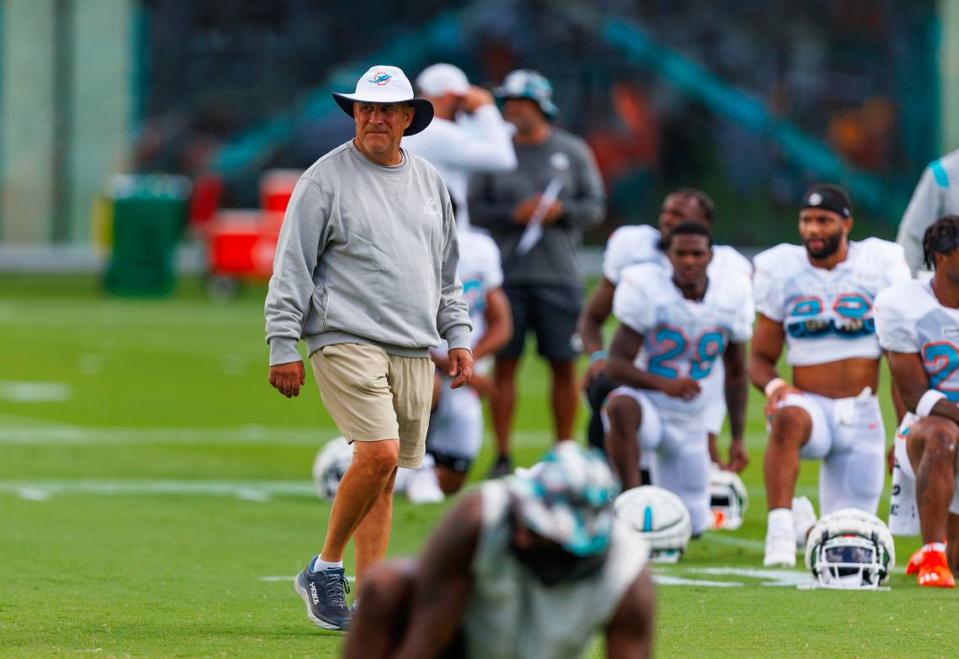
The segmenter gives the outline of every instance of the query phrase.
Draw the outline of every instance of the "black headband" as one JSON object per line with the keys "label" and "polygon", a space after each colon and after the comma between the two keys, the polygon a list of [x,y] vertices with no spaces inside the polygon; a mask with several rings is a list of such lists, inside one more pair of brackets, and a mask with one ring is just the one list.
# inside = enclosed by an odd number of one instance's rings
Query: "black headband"
{"label": "black headband", "polygon": [[851,217],[851,211],[848,199],[840,190],[823,186],[814,188],[805,195],[803,200],[802,209],[815,208],[827,210],[835,213],[845,218]]}

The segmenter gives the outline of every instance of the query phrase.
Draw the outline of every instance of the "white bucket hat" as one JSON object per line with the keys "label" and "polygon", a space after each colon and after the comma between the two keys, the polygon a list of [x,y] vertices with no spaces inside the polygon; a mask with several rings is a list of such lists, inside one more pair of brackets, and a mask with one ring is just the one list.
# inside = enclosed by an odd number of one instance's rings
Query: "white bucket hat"
{"label": "white bucket hat", "polygon": [[401,69],[393,66],[377,65],[372,67],[358,80],[354,94],[338,93],[334,92],[332,96],[342,110],[353,117],[353,102],[382,103],[396,103],[409,102],[415,109],[415,114],[409,127],[404,131],[404,135],[413,135],[425,129],[432,120],[434,112],[432,104],[427,99],[415,97],[411,84]]}
{"label": "white bucket hat", "polygon": [[416,79],[416,86],[420,93],[430,96],[438,96],[448,92],[460,96],[464,95],[470,90],[470,84],[464,72],[456,66],[446,63],[436,63],[423,70]]}

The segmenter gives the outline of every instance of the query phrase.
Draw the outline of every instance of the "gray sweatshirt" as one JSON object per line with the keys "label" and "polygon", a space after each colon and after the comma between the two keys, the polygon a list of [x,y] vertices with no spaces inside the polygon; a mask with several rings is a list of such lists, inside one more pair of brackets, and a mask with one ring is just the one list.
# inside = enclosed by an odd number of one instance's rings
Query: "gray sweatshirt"
{"label": "gray sweatshirt", "polygon": [[937,220],[946,215],[959,213],[959,150],[950,153],[931,163],[924,171],[901,221],[897,238],[897,242],[904,248],[907,261],[913,274],[923,268],[922,238],[926,229]]}
{"label": "gray sweatshirt", "polygon": [[357,342],[379,345],[392,354],[404,356],[428,356],[428,348],[439,344],[441,335],[452,348],[468,348],[471,323],[457,273],[458,251],[455,225],[447,188],[430,164],[404,150],[402,163],[395,167],[380,166],[367,159],[350,141],[325,155],[307,170],[296,184],[281,230],[265,305],[266,331],[271,365],[301,360],[295,343],[305,337],[310,354],[326,344]]}
{"label": "gray sweatshirt", "polygon": [[[605,195],[602,180],[590,150],[583,140],[555,127],[545,143],[534,145],[513,144],[518,162],[516,171],[476,175],[471,179],[469,191],[471,224],[488,230],[501,249],[505,282],[521,284],[580,284],[582,279],[579,268],[577,252],[581,246],[583,230],[596,226],[604,219]],[[527,254],[520,256],[514,252],[525,227],[512,219],[512,213],[516,205],[525,199],[544,192],[550,181],[558,177],[564,182],[559,197],[565,212],[555,223],[544,225],[543,237]]]}

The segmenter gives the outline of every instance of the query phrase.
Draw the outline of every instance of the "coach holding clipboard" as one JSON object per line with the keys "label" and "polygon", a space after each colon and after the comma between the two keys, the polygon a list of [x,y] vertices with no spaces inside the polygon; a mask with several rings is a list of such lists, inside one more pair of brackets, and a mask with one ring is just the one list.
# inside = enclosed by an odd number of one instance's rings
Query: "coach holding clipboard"
{"label": "coach holding clipboard", "polygon": [[298,181],[284,219],[265,306],[267,340],[270,346],[270,384],[287,397],[297,396],[304,381],[304,366],[295,344],[304,338],[323,402],[342,434],[354,447],[353,461],[338,487],[322,550],[296,578],[295,587],[307,606],[308,618],[325,629],[347,629],[352,614],[346,605],[346,579],[342,561],[345,547],[351,536],[355,542],[357,579],[385,557],[392,526],[392,490],[397,466],[418,468],[424,455],[434,370],[428,351],[443,338],[449,343],[451,388],[468,384],[472,374],[469,314],[456,273],[458,254],[455,223],[447,188],[431,164],[400,147],[401,137],[424,130],[434,116],[431,103],[415,96],[405,74],[394,66],[373,66],[358,80],[354,94],[333,94],[338,105],[356,121],[356,137],[320,158]]}

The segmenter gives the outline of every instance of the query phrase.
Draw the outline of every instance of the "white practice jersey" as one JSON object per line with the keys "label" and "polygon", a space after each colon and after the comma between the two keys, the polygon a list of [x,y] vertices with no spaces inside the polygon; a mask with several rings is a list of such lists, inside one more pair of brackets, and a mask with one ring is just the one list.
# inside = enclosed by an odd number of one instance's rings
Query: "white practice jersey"
{"label": "white practice jersey", "polygon": [[[621,227],[610,236],[603,256],[603,273],[605,278],[615,286],[619,284],[624,269],[630,266],[645,263],[654,263],[668,269],[672,269],[666,254],[660,249],[661,231],[649,225],[630,225]],[[728,271],[739,272],[748,277],[752,275],[752,267],[748,259],[730,246],[713,245],[713,258],[708,268],[708,273],[712,275]]]}
{"label": "white practice jersey", "polygon": [[931,282],[927,280],[911,280],[884,290],[876,299],[876,325],[881,347],[885,350],[904,353],[920,353],[929,381],[929,387],[942,392],[953,402],[959,402],[959,310],[942,306],[932,291]]}
{"label": "white practice jersey", "polygon": [[891,285],[911,279],[901,246],[875,237],[859,242],[850,242],[847,258],[831,270],[814,267],[809,261],[805,247],[791,244],[781,244],[757,255],[754,260],[756,270],[754,282],[757,310],[766,317],[783,324],[788,348],[787,361],[790,365],[807,366],[854,358],[879,358],[881,353],[875,329],[874,302],[879,292]]}
{"label": "white practice jersey", "polygon": [[[485,318],[487,293],[503,285],[503,276],[500,253],[496,244],[488,235],[470,228],[458,230],[459,257],[457,273],[463,287],[464,298],[467,303],[473,328],[471,335],[472,346],[476,344],[486,332],[486,322]],[[447,345],[444,339],[434,351],[442,354],[446,352]]]}
{"label": "white practice jersey", "polygon": [[[702,301],[687,300],[673,283],[671,271],[654,264],[640,264],[625,269],[614,297],[614,313],[621,322],[645,338],[637,362],[638,367],[651,373],[670,378],[690,377],[697,380],[704,380],[711,373],[715,360],[720,359],[729,343],[744,343],[750,338],[755,314],[749,277],[739,272],[726,271],[710,277],[706,293]],[[657,407],[686,414],[696,414],[702,411],[706,401],[701,394],[689,402],[652,390],[647,392]]]}

